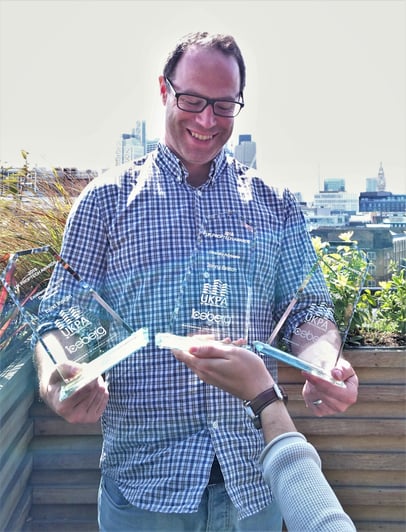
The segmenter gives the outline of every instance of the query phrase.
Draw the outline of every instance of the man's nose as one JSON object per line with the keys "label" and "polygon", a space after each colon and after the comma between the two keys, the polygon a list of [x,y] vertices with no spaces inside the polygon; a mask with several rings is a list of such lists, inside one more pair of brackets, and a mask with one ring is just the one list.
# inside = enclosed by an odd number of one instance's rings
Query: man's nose
{"label": "man's nose", "polygon": [[205,109],[196,115],[196,119],[199,124],[206,128],[209,128],[211,127],[216,124],[217,118],[215,114],[214,115],[213,104],[209,104]]}

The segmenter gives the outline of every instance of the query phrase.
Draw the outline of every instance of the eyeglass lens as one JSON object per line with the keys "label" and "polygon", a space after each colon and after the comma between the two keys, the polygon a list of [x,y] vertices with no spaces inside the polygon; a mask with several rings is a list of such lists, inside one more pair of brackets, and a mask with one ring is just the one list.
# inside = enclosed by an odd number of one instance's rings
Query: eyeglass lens
{"label": "eyeglass lens", "polygon": [[234,102],[225,100],[208,101],[206,98],[190,95],[180,94],[177,98],[178,107],[182,110],[197,113],[201,112],[210,104],[212,104],[214,113],[221,116],[232,117],[240,111],[241,106],[238,102]]}

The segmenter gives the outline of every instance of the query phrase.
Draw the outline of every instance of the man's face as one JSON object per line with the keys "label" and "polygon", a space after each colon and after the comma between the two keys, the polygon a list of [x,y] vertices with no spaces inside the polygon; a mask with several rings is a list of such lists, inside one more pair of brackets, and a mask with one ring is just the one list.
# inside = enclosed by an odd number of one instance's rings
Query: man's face
{"label": "man's face", "polygon": [[[165,143],[180,159],[191,174],[198,173],[200,169],[207,172],[211,162],[230,138],[233,129],[234,119],[214,115],[212,105],[207,106],[201,113],[193,113],[182,111],[177,107],[175,96],[167,90],[164,78],[160,77],[160,82],[162,98],[166,108]],[[225,55],[218,51],[195,47],[187,51],[180,60],[170,80],[176,92],[188,93],[214,99],[229,99],[238,101],[240,92],[240,77],[238,64],[235,58]]]}

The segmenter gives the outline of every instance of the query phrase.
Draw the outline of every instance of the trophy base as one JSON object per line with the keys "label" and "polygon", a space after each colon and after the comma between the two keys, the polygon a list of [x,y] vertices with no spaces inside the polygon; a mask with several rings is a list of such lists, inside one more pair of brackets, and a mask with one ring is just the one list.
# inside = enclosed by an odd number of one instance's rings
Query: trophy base
{"label": "trophy base", "polygon": [[175,349],[184,351],[188,351],[192,346],[211,345],[220,341],[215,340],[212,335],[199,334],[192,336],[181,336],[170,333],[157,333],[155,336],[155,342],[157,347],[161,349]]}
{"label": "trophy base", "polygon": [[138,350],[147,345],[149,340],[147,328],[142,328],[132,334],[127,338],[87,364],[84,364],[82,372],[71,380],[61,386],[60,399],[62,401],[70,397],[73,393],[94,380],[120,362]]}
{"label": "trophy base", "polygon": [[321,368],[303,360],[295,356],[289,354],[267,344],[255,340],[254,345],[258,352],[264,355],[270,356],[289,365],[322,379],[332,383],[333,384],[340,387],[347,387],[343,381],[339,381],[335,379],[329,374]]}

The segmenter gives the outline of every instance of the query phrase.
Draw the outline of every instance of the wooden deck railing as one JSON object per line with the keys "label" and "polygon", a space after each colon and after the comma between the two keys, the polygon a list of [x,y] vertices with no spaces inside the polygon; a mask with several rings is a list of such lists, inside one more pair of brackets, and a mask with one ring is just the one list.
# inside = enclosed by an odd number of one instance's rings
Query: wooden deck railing
{"label": "wooden deck railing", "polygon": [[298,429],[305,434],[318,450],[322,458],[323,470],[342,504],[355,523],[358,530],[398,532],[406,529],[406,425],[405,421],[406,393],[406,351],[361,350],[345,352],[345,356],[356,370],[360,380],[359,400],[345,414],[328,418],[315,418],[309,415],[300,396],[302,383],[296,370],[284,367],[280,371],[280,381],[285,382],[289,392],[289,409]]}
{"label": "wooden deck railing", "polygon": [[15,364],[11,365],[0,374],[0,524],[0,532],[12,532],[21,530],[31,509],[32,502],[30,480],[32,469],[32,456],[28,449],[34,437],[33,428],[34,422],[30,415],[30,408],[34,400],[34,374],[30,355]]}
{"label": "wooden deck railing", "polygon": [[[370,350],[345,352],[346,356],[356,369],[360,379],[359,401],[343,415],[318,419],[309,414],[301,398],[302,377],[297,370],[280,365],[280,380],[289,391],[289,408],[299,430],[303,432],[320,452],[324,471],[341,502],[354,521],[359,531],[372,531],[404,532],[406,524],[406,492],[405,487],[406,465],[405,383],[406,351]],[[11,409],[8,415],[1,415],[2,436],[0,493],[2,497],[2,506],[0,514],[0,530],[10,532],[24,529],[30,531],[50,530],[91,532],[97,530],[96,505],[99,478],[98,463],[101,446],[100,425],[71,425],[56,416],[37,400],[33,401],[35,387],[23,383],[30,379],[30,372],[26,370],[22,374],[15,400],[8,393],[6,403]],[[0,382],[0,400],[3,411],[3,390]]]}

